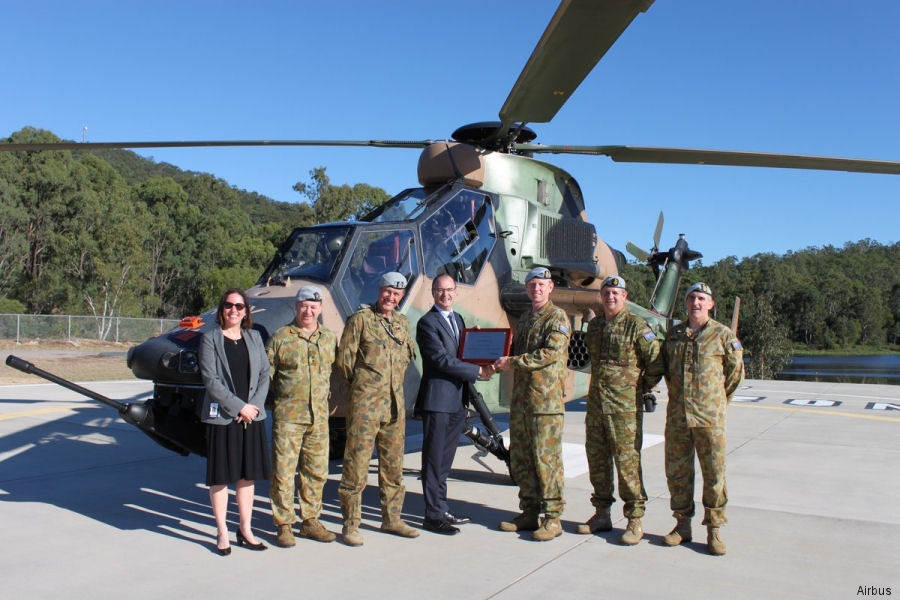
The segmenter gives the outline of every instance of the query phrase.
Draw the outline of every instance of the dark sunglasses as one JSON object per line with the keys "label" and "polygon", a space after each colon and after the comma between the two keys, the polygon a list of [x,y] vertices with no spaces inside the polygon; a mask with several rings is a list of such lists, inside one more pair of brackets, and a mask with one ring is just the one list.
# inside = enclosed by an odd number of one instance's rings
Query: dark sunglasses
{"label": "dark sunglasses", "polygon": [[226,310],[233,308],[239,311],[245,310],[245,304],[241,303],[224,302],[222,307]]}

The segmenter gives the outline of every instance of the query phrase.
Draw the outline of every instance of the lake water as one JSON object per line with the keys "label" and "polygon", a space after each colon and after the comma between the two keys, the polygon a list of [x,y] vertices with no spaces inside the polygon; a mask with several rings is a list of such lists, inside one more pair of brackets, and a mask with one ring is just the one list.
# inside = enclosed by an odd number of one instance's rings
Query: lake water
{"label": "lake water", "polygon": [[791,364],[776,376],[777,379],[808,381],[829,381],[851,383],[900,384],[900,354],[858,355],[840,356],[795,354]]}

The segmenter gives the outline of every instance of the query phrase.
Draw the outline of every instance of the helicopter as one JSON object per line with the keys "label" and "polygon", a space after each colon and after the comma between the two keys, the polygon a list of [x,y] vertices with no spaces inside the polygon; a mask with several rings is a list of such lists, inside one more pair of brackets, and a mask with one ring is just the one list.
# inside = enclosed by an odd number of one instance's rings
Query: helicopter
{"label": "helicopter", "polygon": [[[418,149],[417,187],[408,188],[358,220],[296,228],[278,249],[254,286],[248,291],[254,322],[265,338],[294,318],[294,298],[300,286],[312,284],[323,290],[322,323],[339,334],[347,317],[361,305],[375,301],[379,276],[388,271],[400,271],[410,281],[400,309],[413,323],[431,307],[430,281],[446,272],[458,282],[456,308],[472,327],[511,328],[529,307],[523,278],[535,265],[550,268],[556,286],[551,299],[569,314],[572,331],[565,396],[574,399],[587,393],[590,365],[581,333],[598,305],[599,287],[604,277],[620,273],[626,256],[602,240],[586,216],[585,201],[577,180],[559,167],[534,157],[544,154],[577,154],[606,156],[617,162],[733,165],[900,174],[900,162],[709,150],[608,145],[582,146],[536,144],[537,134],[528,124],[550,122],[632,21],[652,7],[652,0],[562,0],[500,110],[499,120],[462,125],[447,140],[282,140],[0,144],[0,151],[34,151],[71,149],[245,146],[355,146]],[[201,334],[216,326],[214,310],[183,319],[178,327],[129,350],[127,363],[137,377],[154,381],[153,397],[141,406],[116,405],[122,416],[168,448],[184,454],[204,454],[203,435],[198,416],[204,391],[199,374],[198,348]],[[661,250],[661,217],[648,252],[629,242],[625,248],[656,271],[657,282],[647,307],[629,304],[662,337],[671,322],[682,274],[700,255],[681,234],[670,248]],[[489,434],[473,433],[473,440],[500,456],[497,427],[490,425],[492,413],[508,410],[513,376],[505,372],[477,385],[486,409],[477,411]],[[336,372],[332,377],[331,420],[333,454],[339,454],[347,397],[347,385]],[[404,384],[408,409],[417,395],[420,365],[409,368]]]}

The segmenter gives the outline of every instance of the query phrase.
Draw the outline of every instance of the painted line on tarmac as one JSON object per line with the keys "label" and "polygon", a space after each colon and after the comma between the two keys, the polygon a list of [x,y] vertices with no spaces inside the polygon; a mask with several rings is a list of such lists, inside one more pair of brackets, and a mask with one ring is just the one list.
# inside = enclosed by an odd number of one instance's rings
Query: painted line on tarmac
{"label": "painted line on tarmac", "polygon": [[728,409],[735,408],[760,409],[787,411],[801,413],[812,413],[835,416],[893,422],[900,422],[900,418],[894,417],[852,413],[810,408],[794,408],[782,406],[768,406],[757,404],[738,404],[730,403]]}
{"label": "painted line on tarmac", "polygon": [[73,411],[77,409],[83,409],[88,408],[90,409],[99,408],[99,406],[88,404],[82,404],[80,405],[73,405],[58,407],[20,411],[0,414],[0,421],[17,418],[48,414],[59,412]]}
{"label": "painted line on tarmac", "polygon": [[[728,405],[729,410],[733,408],[756,409],[760,409],[795,412],[800,413],[813,413],[834,416],[893,422],[900,422],[900,418],[896,417],[862,414],[811,408],[794,408],[783,406],[770,406],[754,403],[750,404],[730,402]],[[667,399],[659,399],[658,402],[663,403],[667,403]]]}

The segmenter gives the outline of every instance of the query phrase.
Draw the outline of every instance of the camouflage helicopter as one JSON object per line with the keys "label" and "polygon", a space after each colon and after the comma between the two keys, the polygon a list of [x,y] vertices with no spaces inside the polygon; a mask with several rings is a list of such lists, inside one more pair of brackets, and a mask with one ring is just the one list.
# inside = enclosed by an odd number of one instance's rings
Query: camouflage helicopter
{"label": "camouflage helicopter", "polygon": [[[542,145],[527,124],[549,122],[637,15],[651,8],[652,0],[562,0],[499,112],[499,121],[470,124],[458,128],[449,140],[396,141],[386,140],[348,141],[308,140],[12,144],[0,145],[0,151],[213,146],[362,146],[419,149],[418,187],[408,188],[357,221],[316,225],[295,229],[283,243],[253,288],[248,290],[254,321],[265,338],[294,318],[294,298],[299,287],[312,283],[324,290],[322,322],[337,333],[358,305],[375,301],[380,274],[399,270],[410,282],[400,310],[414,322],[432,306],[430,283],[441,273],[451,274],[458,283],[456,308],[472,327],[512,327],[530,304],[524,290],[524,275],[536,265],[551,269],[556,286],[552,299],[570,315],[572,327],[566,397],[574,399],[587,393],[589,364],[580,333],[598,305],[599,286],[605,276],[619,273],[626,256],[605,243],[586,217],[585,201],[575,178],[552,164],[535,159],[535,155],[568,153],[609,156],[613,161],[774,167],[900,174],[900,162],[672,148]],[[127,419],[166,447],[181,453],[205,453],[202,431],[197,415],[204,391],[199,377],[198,350],[201,334],[216,325],[214,311],[183,319],[179,326],[130,350],[127,361],[136,376],[154,381],[153,399],[129,405],[108,401]],[[690,248],[683,234],[670,249],[659,251],[662,221],[660,217],[649,253],[630,243],[626,248],[657,271],[657,282],[647,308],[630,304],[662,336],[672,316],[682,272],[701,254]],[[490,413],[509,409],[512,378],[506,373],[476,384],[485,401],[479,415],[489,432],[469,429],[474,441],[501,457],[504,451]],[[333,450],[339,451],[347,392],[346,383],[335,373],[332,386],[331,419]],[[420,367],[413,364],[406,375],[405,390],[408,405],[415,399]],[[15,366],[38,373],[34,366],[17,359]]]}

